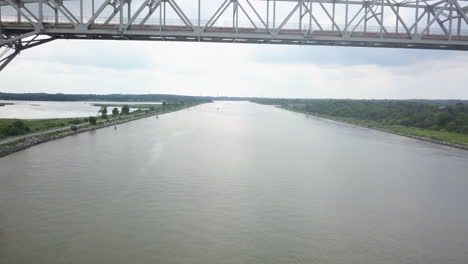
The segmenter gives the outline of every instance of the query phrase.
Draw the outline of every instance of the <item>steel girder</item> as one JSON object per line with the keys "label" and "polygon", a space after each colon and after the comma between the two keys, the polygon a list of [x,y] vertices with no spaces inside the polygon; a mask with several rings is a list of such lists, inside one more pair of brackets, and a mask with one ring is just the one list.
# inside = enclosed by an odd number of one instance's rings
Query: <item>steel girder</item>
{"label": "steel girder", "polygon": [[[0,48],[15,52],[0,52],[1,69],[23,49],[38,45],[54,39],[88,39],[185,41],[307,45],[322,45],[434,49],[468,50],[468,2],[461,0],[223,0],[213,1],[191,0],[187,1],[175,0],[0,0]],[[47,36],[46,40],[34,36]]]}
{"label": "steel girder", "polygon": [[7,44],[0,46],[0,71],[4,69],[16,56],[20,54],[21,51],[43,44],[55,39],[52,37],[45,37],[37,35],[31,37],[19,38],[13,41],[9,41]]}

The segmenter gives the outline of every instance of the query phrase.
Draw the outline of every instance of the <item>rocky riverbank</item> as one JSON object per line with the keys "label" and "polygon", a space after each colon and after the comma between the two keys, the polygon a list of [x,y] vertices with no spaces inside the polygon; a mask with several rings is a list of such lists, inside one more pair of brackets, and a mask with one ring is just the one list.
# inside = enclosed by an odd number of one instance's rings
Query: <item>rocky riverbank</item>
{"label": "rocky riverbank", "polygon": [[176,110],[154,113],[138,116],[133,117],[126,119],[119,119],[113,120],[108,122],[100,123],[94,126],[84,127],[79,128],[75,131],[68,129],[61,130],[34,136],[22,138],[7,144],[0,145],[0,158],[8,155],[31,147],[37,145],[48,142],[54,140],[81,133],[99,129],[102,128],[119,125],[120,124],[154,116],[159,115],[165,114],[185,109],[188,109],[186,108]]}

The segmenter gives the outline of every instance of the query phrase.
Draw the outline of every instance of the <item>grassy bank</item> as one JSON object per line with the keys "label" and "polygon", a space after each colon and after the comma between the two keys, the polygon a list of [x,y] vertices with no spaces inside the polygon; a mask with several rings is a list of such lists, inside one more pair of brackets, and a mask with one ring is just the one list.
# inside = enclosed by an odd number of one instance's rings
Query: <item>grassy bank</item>
{"label": "grassy bank", "polygon": [[411,136],[421,137],[430,140],[444,142],[455,144],[465,145],[468,146],[468,135],[459,133],[452,132],[418,128],[399,125],[389,125],[374,121],[364,120],[353,118],[338,117],[334,116],[312,113],[304,111],[298,110],[294,108],[286,106],[281,106],[280,108],[309,115],[311,115],[319,117],[338,121],[342,121],[348,123],[355,124],[371,128],[376,128],[386,130]]}
{"label": "grassy bank", "polygon": [[[66,118],[64,119],[39,119],[35,120],[15,119],[0,119],[0,139],[6,138],[12,136],[16,136],[34,132],[38,132],[52,129],[74,125],[79,125],[77,124],[88,122],[87,118]],[[20,121],[24,125],[18,125]]]}
{"label": "grassy bank", "polygon": [[[348,121],[350,123],[354,123],[370,127],[380,128],[383,129],[408,135],[416,136],[425,138],[433,140],[442,141],[457,144],[468,145],[468,135],[453,132],[432,130],[419,128],[409,127],[398,125],[388,125],[382,124],[375,122],[363,120],[359,120],[350,118],[335,118],[335,119],[344,121]],[[331,116],[326,118],[332,118]]]}

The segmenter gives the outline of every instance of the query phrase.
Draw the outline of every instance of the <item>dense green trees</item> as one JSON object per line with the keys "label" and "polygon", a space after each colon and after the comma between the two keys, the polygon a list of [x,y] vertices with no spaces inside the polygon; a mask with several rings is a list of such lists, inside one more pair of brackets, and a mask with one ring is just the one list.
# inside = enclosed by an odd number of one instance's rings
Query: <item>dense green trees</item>
{"label": "dense green trees", "polygon": [[460,103],[452,104],[448,104],[418,101],[367,100],[303,100],[296,102],[289,100],[284,100],[281,104],[301,111],[337,117],[353,118],[378,122],[388,125],[400,125],[434,130],[454,132],[468,134],[468,104]]}
{"label": "dense green trees", "polygon": [[101,117],[104,119],[107,119],[107,112],[108,114],[107,106],[103,106],[99,112],[101,113]]}
{"label": "dense green trees", "polygon": [[121,114],[125,115],[129,114],[130,110],[128,105],[124,105],[121,110]]}
{"label": "dense green trees", "polygon": [[31,130],[23,121],[19,120],[16,121],[6,127],[2,133],[3,134],[7,136],[14,136],[18,135],[25,134],[31,131]]}
{"label": "dense green trees", "polygon": [[112,114],[114,117],[118,115],[119,113],[119,112],[118,108],[113,108],[112,113]]}
{"label": "dense green trees", "polygon": [[89,123],[92,125],[96,125],[97,123],[97,119],[95,117],[91,116],[90,118],[89,116]]}

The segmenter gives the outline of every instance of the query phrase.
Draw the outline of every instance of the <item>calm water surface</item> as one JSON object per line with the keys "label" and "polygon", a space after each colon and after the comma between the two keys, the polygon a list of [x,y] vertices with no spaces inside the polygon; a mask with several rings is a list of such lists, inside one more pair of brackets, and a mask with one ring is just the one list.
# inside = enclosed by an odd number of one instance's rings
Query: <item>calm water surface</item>
{"label": "calm water surface", "polygon": [[[138,104],[138,102],[85,102],[81,101],[75,102],[63,102],[41,101],[8,101],[0,100],[0,103],[13,103],[13,105],[7,105],[3,107],[0,107],[0,118],[38,119],[59,118],[63,118],[86,117],[99,115],[100,107],[93,106],[93,104],[101,104],[105,103],[110,104],[116,104],[120,105],[125,104]],[[141,104],[161,104],[154,102],[145,102]],[[109,114],[112,109],[108,108]],[[118,107],[118,108],[120,112],[120,107]],[[137,110],[132,108],[131,110]]]}
{"label": "calm water surface", "polygon": [[468,264],[468,152],[344,124],[312,118],[267,106],[244,103],[219,102],[153,118],[144,119],[119,126],[81,134],[41,145],[0,159],[0,263],[289,263],[374,263]]}

